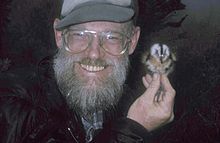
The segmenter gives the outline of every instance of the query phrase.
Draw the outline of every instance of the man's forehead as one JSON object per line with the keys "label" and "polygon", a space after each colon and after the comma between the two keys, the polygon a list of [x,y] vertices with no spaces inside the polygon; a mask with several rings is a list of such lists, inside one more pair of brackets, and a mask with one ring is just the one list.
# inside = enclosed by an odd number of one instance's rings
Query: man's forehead
{"label": "man's forehead", "polygon": [[73,25],[68,28],[73,29],[85,29],[89,30],[102,31],[111,30],[122,31],[123,28],[125,24],[121,23],[108,22],[102,21],[97,21],[93,22],[89,22],[80,24]]}

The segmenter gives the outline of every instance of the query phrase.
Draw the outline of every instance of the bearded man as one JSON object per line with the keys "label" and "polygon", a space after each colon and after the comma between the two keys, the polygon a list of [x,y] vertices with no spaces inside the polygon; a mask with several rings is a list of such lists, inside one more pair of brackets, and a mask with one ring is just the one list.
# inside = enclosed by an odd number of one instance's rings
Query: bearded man
{"label": "bearded man", "polygon": [[[62,106],[59,106],[55,100],[50,101],[57,93],[46,95],[46,100],[42,102],[31,110],[17,107],[21,114],[26,114],[16,119],[5,128],[6,132],[3,136],[2,142],[10,143],[15,142],[21,142],[36,143],[34,142],[49,143],[54,142],[58,143],[65,142],[77,143],[92,142],[96,143],[119,142],[148,142],[150,132],[172,121],[174,117],[173,110],[175,91],[170,84],[166,76],[155,74],[153,76],[147,75],[143,78],[143,83],[147,89],[140,97],[136,99],[131,90],[127,89],[125,82],[129,66],[129,55],[133,53],[136,47],[140,33],[140,28],[134,24],[137,14],[137,0],[121,0],[117,1],[113,0],[64,0],[61,13],[61,18],[54,21],[54,29],[56,42],[58,51],[54,58],[53,66],[57,85],[60,92],[60,103],[62,100]],[[6,112],[5,106],[1,110],[2,120],[7,120],[12,116],[13,112]],[[3,99],[6,105],[8,110],[12,105],[8,99]],[[161,86],[163,86],[163,90],[158,91]],[[57,106],[54,109],[52,105]],[[17,100],[16,105],[19,104]]]}

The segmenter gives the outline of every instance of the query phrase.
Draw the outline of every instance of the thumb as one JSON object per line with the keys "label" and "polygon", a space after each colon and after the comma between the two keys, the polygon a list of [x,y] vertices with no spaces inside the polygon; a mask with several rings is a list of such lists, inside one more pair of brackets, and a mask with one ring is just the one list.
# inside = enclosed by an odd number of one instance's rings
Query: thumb
{"label": "thumb", "polygon": [[154,73],[153,76],[153,78],[150,84],[147,89],[144,93],[144,95],[143,93],[144,98],[148,98],[148,100],[153,101],[156,94],[160,86],[160,75],[156,73]]}

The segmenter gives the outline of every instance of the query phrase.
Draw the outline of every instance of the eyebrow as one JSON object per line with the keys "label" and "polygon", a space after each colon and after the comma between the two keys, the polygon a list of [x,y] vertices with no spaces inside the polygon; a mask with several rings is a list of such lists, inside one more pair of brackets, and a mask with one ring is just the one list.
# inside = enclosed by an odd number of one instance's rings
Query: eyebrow
{"label": "eyebrow", "polygon": [[[86,26],[82,25],[74,25],[69,27],[66,29],[75,30],[84,30],[93,31],[97,31],[93,29],[87,29]],[[124,29],[126,28],[122,27],[119,27],[121,28],[111,29],[105,29],[103,32],[111,31],[116,32],[122,33],[126,31]],[[101,30],[100,32],[102,32]]]}
{"label": "eyebrow", "polygon": [[99,32],[97,33],[102,32],[110,32],[123,33],[123,30],[120,29],[120,30],[111,29],[102,31],[91,30],[84,28],[76,27],[72,28],[74,27],[70,28],[67,29],[69,30],[74,30],[78,31],[76,30],[81,31],[89,31],[87,32],[93,31],[91,32],[95,31],[93,32]]}

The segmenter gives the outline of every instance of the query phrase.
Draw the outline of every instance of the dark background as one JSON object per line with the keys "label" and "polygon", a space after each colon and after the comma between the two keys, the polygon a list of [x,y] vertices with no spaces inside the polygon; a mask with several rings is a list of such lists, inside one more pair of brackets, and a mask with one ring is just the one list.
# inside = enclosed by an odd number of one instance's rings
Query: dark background
{"label": "dark background", "polygon": [[[219,41],[220,37],[220,0],[182,0],[182,4],[179,0],[139,0],[140,4],[140,14],[138,22],[142,29],[141,38],[136,51],[131,57],[131,72],[127,82],[131,87],[135,87],[134,83],[141,78],[140,74],[142,69],[139,65],[139,58],[141,53],[149,48],[152,43],[159,42],[165,43],[171,47],[176,53],[177,59],[175,70],[171,77],[172,83],[177,92],[175,106],[175,119],[173,123],[155,132],[152,142],[170,143],[174,142],[178,143],[183,142],[220,143],[220,87],[220,45]],[[0,7],[0,31],[1,35],[0,44],[0,77],[21,78],[25,80],[37,78],[39,64],[44,60],[51,57],[55,53],[56,49],[53,33],[53,19],[59,15],[60,5],[60,0],[6,0],[1,2]],[[186,19],[179,25],[176,24],[186,15]]]}

